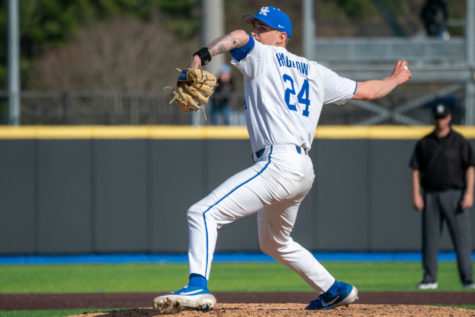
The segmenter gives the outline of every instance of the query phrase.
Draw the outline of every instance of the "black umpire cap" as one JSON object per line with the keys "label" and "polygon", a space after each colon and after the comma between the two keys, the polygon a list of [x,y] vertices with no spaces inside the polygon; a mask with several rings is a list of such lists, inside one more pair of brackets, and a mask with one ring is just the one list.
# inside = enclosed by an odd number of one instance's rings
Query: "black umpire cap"
{"label": "black umpire cap", "polygon": [[435,106],[433,110],[433,115],[435,119],[439,119],[447,117],[450,113],[450,111],[448,107],[446,105],[442,104],[439,104]]}

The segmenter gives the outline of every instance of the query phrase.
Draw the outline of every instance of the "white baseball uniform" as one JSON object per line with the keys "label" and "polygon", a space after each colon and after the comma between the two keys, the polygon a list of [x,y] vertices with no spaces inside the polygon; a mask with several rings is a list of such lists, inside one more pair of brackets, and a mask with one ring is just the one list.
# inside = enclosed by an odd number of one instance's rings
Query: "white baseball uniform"
{"label": "white baseball uniform", "polygon": [[319,294],[327,291],[334,282],[334,278],[313,256],[310,252],[294,241],[290,236],[295,222],[300,204],[311,188],[314,178],[314,172],[312,162],[308,155],[313,140],[323,104],[332,103],[341,104],[351,99],[356,90],[356,82],[339,76],[328,68],[288,52],[285,48],[260,44],[251,37],[244,47],[231,51],[233,58],[232,62],[242,73],[244,77],[245,108],[246,120],[255,164],[231,177],[202,200],[190,207],[187,214],[189,226],[189,253],[190,273],[200,274],[208,279],[217,237],[217,230],[224,225],[246,216],[257,213],[259,243],[262,251],[278,260],[299,274]]}

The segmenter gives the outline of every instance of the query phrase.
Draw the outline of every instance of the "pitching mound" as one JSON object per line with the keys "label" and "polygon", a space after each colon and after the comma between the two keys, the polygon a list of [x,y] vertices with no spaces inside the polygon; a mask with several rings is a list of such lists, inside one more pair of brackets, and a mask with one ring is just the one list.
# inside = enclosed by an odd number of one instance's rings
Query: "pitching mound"
{"label": "pitching mound", "polygon": [[[356,317],[379,316],[411,316],[415,317],[440,316],[475,316],[475,311],[466,309],[447,307],[412,305],[376,305],[354,304],[347,307],[339,307],[334,310],[326,311],[304,311],[306,305],[293,303],[283,304],[281,303],[277,304],[235,303],[231,304],[223,303],[218,303],[214,309],[206,313],[198,313],[195,311],[183,311],[177,314],[167,316],[193,317],[198,316],[206,317],[223,316],[237,316],[241,317],[246,316],[284,316],[288,317],[297,316],[349,316]],[[126,310],[118,310],[107,312],[100,312],[88,314],[74,315],[78,317],[92,316],[97,317],[99,316],[104,317],[108,316],[119,317],[152,316],[165,316],[150,308],[138,308]]]}

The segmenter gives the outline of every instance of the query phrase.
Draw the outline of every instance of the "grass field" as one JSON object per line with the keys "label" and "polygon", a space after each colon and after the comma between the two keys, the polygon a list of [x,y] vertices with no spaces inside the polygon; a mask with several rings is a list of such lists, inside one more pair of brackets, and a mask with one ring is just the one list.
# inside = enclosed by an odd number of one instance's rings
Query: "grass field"
{"label": "grass field", "polygon": [[[0,293],[65,293],[88,292],[158,292],[174,290],[180,288],[187,283],[188,268],[187,264],[85,264],[80,265],[6,265],[0,266]],[[213,265],[209,286],[210,290],[215,291],[312,291],[308,285],[295,273],[279,263],[217,263]],[[415,286],[422,277],[421,264],[416,262],[400,262],[386,263],[364,262],[347,262],[341,263],[329,262],[323,264],[336,278],[357,285],[360,291],[412,291],[416,290]],[[459,291],[463,290],[459,281],[456,264],[452,262],[439,262],[439,291]]]}
{"label": "grass field", "polygon": [[[187,264],[92,264],[88,265],[0,265],[0,293],[70,293],[93,292],[155,292],[160,293],[176,290],[187,283],[188,268]],[[213,267],[209,285],[210,291],[287,291],[312,291],[308,285],[302,281],[298,275],[279,263],[215,263]],[[364,262],[322,263],[336,278],[356,285],[360,291],[416,291],[416,285],[420,280],[422,275],[421,264],[417,262],[400,262],[386,263]],[[439,291],[463,291],[458,275],[456,264],[452,262],[439,262]],[[65,310],[63,311],[28,311],[28,316],[61,316],[95,310]],[[24,316],[26,311],[0,311],[0,316]],[[475,305],[467,307],[475,309]]]}

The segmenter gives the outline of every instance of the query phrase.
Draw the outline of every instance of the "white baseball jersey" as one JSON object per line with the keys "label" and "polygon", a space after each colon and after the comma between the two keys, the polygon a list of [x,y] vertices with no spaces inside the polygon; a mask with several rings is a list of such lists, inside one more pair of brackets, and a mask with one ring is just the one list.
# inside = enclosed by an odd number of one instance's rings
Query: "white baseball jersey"
{"label": "white baseball jersey", "polygon": [[255,164],[232,176],[201,200],[188,209],[190,274],[197,274],[208,278],[218,235],[218,229],[238,219],[257,213],[259,244],[262,251],[278,260],[295,271],[319,294],[327,291],[336,279],[317,261],[310,252],[292,239],[291,234],[301,202],[311,189],[315,177],[312,161],[306,150],[310,149],[320,114],[324,103],[343,103],[353,96],[356,86],[355,82],[341,77],[321,65],[290,53],[285,48],[263,45],[251,38],[244,47],[231,51],[233,58],[232,63],[244,74],[245,88],[245,110],[252,151],[262,153],[254,155]]}
{"label": "white baseball jersey", "polygon": [[341,77],[329,69],[315,62],[288,52],[285,48],[261,44],[250,37],[250,41],[254,41],[254,46],[247,55],[239,61],[234,58],[232,62],[244,75],[245,110],[247,126],[250,137],[252,152],[257,151],[269,145],[292,144],[297,145],[309,150],[313,140],[323,104],[333,103],[341,104],[352,98],[356,89],[356,81]]}

